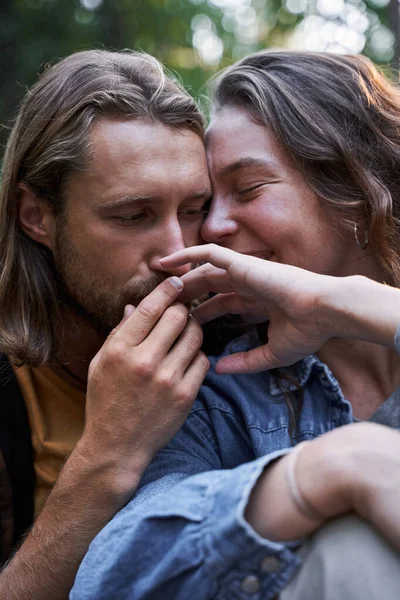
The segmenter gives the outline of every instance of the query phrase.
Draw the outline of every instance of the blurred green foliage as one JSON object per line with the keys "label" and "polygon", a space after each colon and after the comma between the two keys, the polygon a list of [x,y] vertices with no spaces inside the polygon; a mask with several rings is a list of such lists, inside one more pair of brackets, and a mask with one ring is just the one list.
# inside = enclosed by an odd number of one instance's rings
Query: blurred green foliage
{"label": "blurred green foliage", "polygon": [[[95,47],[140,49],[153,54],[181,76],[185,84],[197,95],[206,81],[214,71],[247,53],[264,47],[293,45],[292,34],[298,30],[297,36],[309,36],[306,47],[336,51],[364,51],[376,60],[384,62],[393,57],[394,37],[386,27],[389,17],[388,0],[260,0],[0,0],[0,45],[1,57],[0,98],[0,124],[9,124],[27,87],[32,84],[45,65],[78,50]],[[327,32],[320,35],[312,27],[329,32],[333,40],[326,45]],[[0,140],[4,144],[7,130],[3,128]]]}

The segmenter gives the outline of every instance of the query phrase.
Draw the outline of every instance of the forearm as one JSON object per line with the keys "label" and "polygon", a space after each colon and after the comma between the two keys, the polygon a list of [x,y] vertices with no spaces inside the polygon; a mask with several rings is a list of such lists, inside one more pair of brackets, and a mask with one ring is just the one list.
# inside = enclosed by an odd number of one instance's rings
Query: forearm
{"label": "forearm", "polygon": [[343,337],[359,339],[393,348],[394,344],[394,335],[400,323],[400,290],[374,281],[363,276],[354,276],[339,279],[331,278],[331,285],[323,295],[321,299],[321,312],[324,325],[334,333],[334,337]]}
{"label": "forearm", "polygon": [[295,540],[309,535],[323,523],[322,519],[319,523],[309,519],[299,511],[290,495],[286,479],[286,473],[289,454],[266,468],[253,490],[246,508],[245,517],[254,530],[264,538],[280,542]]}
{"label": "forearm", "polygon": [[140,473],[135,475],[134,471],[130,478],[129,495],[125,487],[126,481],[118,481],[119,466],[111,460],[105,460],[104,456],[97,456],[97,463],[79,443],[61,472],[57,483],[29,534],[19,549],[0,575],[0,597],[9,600],[50,600],[67,599],[80,563],[84,556],[92,539],[124,504],[134,492],[140,480]]}
{"label": "forearm", "polygon": [[333,453],[329,435],[320,438],[302,447],[298,456],[294,473],[297,489],[315,511],[313,517],[305,513],[297,503],[289,484],[289,471],[293,456],[289,454],[279,459],[267,467],[255,486],[250,497],[245,514],[247,520],[257,532],[265,538],[280,542],[295,540],[312,534],[328,519],[350,511],[352,506],[348,464],[341,458],[341,452]]}

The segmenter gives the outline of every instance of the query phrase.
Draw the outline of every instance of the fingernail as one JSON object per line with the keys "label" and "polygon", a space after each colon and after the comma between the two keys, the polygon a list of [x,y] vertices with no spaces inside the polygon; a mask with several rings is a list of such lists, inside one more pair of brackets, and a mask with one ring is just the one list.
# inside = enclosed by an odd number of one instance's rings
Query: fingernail
{"label": "fingernail", "polygon": [[170,280],[171,284],[178,290],[182,290],[183,288],[183,283],[179,277],[174,276],[170,278]]}
{"label": "fingernail", "polygon": [[133,305],[126,305],[124,311],[124,318],[126,318],[132,314],[134,312],[135,308]]}

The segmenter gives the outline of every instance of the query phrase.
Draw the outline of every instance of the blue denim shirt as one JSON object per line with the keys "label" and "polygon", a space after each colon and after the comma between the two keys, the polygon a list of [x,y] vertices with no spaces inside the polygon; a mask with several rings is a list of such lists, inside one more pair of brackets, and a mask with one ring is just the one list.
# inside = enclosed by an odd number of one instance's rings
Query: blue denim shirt
{"label": "blue denim shirt", "polygon": [[[289,414],[279,381],[269,372],[247,375],[218,375],[211,369],[185,425],[168,446],[157,455],[143,478],[139,492],[113,519],[93,541],[79,570],[70,600],[191,600],[270,600],[282,590],[300,564],[296,543],[277,543],[260,537],[245,520],[244,511],[251,491],[265,466],[303,440],[311,439],[337,427],[353,422],[352,406],[343,396],[337,381],[328,368],[313,355],[291,367],[290,371],[303,388],[303,404],[296,433],[290,435]],[[260,342],[249,334],[228,345],[225,354],[255,347]],[[297,386],[284,380],[286,389],[294,390]]]}

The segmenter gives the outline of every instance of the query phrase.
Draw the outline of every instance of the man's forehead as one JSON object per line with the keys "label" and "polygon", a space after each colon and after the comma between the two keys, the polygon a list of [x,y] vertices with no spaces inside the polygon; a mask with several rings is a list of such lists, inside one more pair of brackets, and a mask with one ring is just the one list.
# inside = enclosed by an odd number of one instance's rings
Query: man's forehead
{"label": "man's forehead", "polygon": [[116,119],[102,118],[93,128],[90,146],[90,155],[84,172],[77,174],[76,183],[81,187],[87,184],[92,192],[104,201],[135,195],[156,197],[174,187],[186,195],[203,195],[204,190],[210,190],[210,186],[203,142],[199,136],[190,130],[175,130],[166,126],[132,119]]}
{"label": "man's forehead", "polygon": [[94,125],[91,135],[90,146],[92,155],[96,158],[118,159],[121,155],[125,154],[130,156],[139,163],[144,162],[149,156],[154,160],[172,158],[179,156],[190,146],[199,153],[204,151],[203,142],[197,134],[188,129],[174,129],[160,123],[152,123],[148,121],[137,119],[127,119],[103,117]]}

